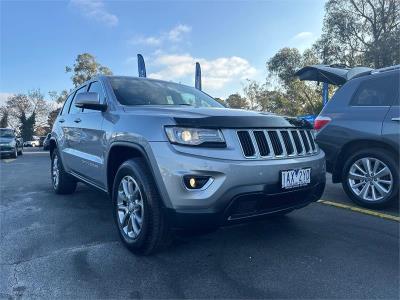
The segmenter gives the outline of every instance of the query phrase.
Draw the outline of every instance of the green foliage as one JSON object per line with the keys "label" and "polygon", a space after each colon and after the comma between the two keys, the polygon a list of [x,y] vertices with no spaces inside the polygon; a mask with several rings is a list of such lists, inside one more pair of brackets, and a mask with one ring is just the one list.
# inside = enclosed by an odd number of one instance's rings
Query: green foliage
{"label": "green foliage", "polygon": [[244,109],[248,108],[248,103],[246,99],[239,94],[237,93],[230,95],[226,100],[226,101],[230,108],[240,108]]}
{"label": "green foliage", "polygon": [[57,117],[59,112],[60,112],[61,108],[62,107],[58,108],[54,110],[53,110],[49,113],[47,122],[50,129],[51,130]]}
{"label": "green foliage", "polygon": [[66,73],[72,72],[73,74],[71,78],[75,87],[90,79],[98,74],[108,75],[112,75],[111,70],[107,67],[103,66],[99,63],[98,63],[93,55],[88,53],[84,53],[78,55],[73,66],[72,67],[66,66]]}
{"label": "green foliage", "polygon": [[302,56],[298,49],[294,48],[283,48],[277,52],[273,57],[268,60],[267,64],[267,68],[269,72],[275,75],[285,84],[289,84],[293,79],[294,74],[297,70],[302,64]]}
{"label": "green foliage", "polygon": [[271,107],[273,112],[283,113],[294,116],[304,114],[318,114],[322,108],[321,99],[321,88],[314,83],[311,82],[299,81],[294,75],[298,69],[307,65],[316,64],[319,62],[315,53],[311,49],[305,50],[302,55],[297,48],[283,48],[268,61],[267,64],[270,79],[277,78],[281,88],[276,90],[278,94],[273,98],[275,103]]}
{"label": "green foliage", "polygon": [[19,128],[20,134],[24,141],[32,140],[34,133],[34,127],[36,119],[36,114],[32,113],[28,118],[23,110],[19,117],[20,124]]}
{"label": "green foliage", "polygon": [[33,134],[37,128],[45,126],[47,123],[47,118],[50,108],[49,103],[44,100],[44,97],[39,90],[34,90],[24,94],[17,94],[8,98],[5,108],[8,112],[9,122],[14,129],[19,129],[21,136],[26,140],[32,139]]}
{"label": "green foliage", "polygon": [[350,66],[362,65],[377,68],[398,64],[400,63],[400,2],[397,0],[330,0],[326,3],[325,10],[326,10],[322,35],[314,47],[323,63],[329,64],[334,63],[341,63]]}
{"label": "green foliage", "polygon": [[67,98],[68,96],[68,92],[67,90],[63,90],[59,93],[55,91],[51,91],[50,90],[49,95],[51,99],[51,100],[58,104],[63,104]]}
{"label": "green foliage", "polygon": [[216,101],[225,107],[229,106],[228,105],[225,100],[217,97],[213,99],[217,100]]}
{"label": "green foliage", "polygon": [[0,112],[1,116],[0,123],[0,128],[7,128],[8,126],[8,118],[9,114],[5,107],[0,107]]}

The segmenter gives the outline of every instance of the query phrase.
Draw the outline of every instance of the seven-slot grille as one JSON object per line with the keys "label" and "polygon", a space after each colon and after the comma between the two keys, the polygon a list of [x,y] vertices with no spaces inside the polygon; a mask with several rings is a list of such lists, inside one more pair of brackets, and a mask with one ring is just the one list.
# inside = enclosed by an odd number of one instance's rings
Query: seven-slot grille
{"label": "seven-slot grille", "polygon": [[298,129],[292,128],[294,129],[259,129],[237,130],[237,135],[243,151],[244,156],[247,158],[278,158],[293,157],[311,155],[317,153],[318,149],[311,130]]}

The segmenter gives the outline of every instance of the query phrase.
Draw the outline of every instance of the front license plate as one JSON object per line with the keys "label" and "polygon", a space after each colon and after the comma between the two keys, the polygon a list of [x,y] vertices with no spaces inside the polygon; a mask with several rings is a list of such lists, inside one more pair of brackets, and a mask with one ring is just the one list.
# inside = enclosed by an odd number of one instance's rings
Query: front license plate
{"label": "front license plate", "polygon": [[291,189],[291,188],[307,186],[310,182],[311,174],[311,168],[304,168],[300,169],[296,169],[283,171],[281,173],[281,187],[284,189]]}

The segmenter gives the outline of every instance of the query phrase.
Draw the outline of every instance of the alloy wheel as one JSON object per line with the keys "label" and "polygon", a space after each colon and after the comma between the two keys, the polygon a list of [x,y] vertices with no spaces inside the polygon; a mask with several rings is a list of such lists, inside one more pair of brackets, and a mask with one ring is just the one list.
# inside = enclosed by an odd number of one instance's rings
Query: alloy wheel
{"label": "alloy wheel", "polygon": [[385,198],[391,191],[393,187],[393,177],[392,173],[387,165],[379,159],[371,157],[364,157],[354,162],[351,166],[348,173],[348,184],[354,194],[363,200],[370,202],[379,201]]}
{"label": "alloy wheel", "polygon": [[127,175],[121,179],[118,189],[117,202],[117,210],[119,225],[123,232],[126,237],[130,239],[136,239],[139,235],[142,229],[143,224],[144,210],[144,205],[143,200],[142,193],[138,184],[131,176]]}
{"label": "alloy wheel", "polygon": [[58,161],[58,157],[59,156],[55,155],[53,160],[52,169],[52,175],[53,185],[55,189],[58,187],[59,181],[59,172]]}

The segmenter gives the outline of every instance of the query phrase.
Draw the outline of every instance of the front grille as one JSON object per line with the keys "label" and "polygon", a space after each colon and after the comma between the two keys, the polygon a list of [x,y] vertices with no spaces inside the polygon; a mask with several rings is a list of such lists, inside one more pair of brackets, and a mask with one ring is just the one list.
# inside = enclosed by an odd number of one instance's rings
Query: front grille
{"label": "front grille", "polygon": [[247,130],[238,130],[237,133],[241,147],[242,147],[243,155],[247,158],[279,158],[303,156],[312,155],[318,152],[318,148],[315,142],[311,130],[299,129],[249,129]]}
{"label": "front grille", "polygon": [[243,152],[246,157],[251,157],[255,155],[255,149],[252,141],[250,136],[250,132],[246,131],[238,131],[237,133],[241,144],[242,146]]}

